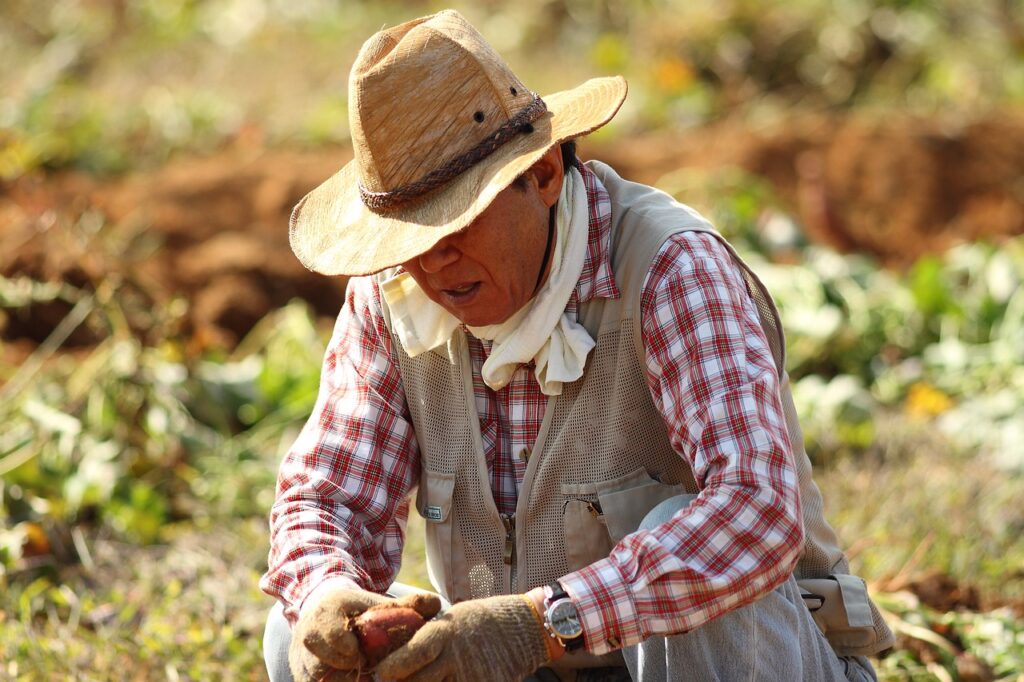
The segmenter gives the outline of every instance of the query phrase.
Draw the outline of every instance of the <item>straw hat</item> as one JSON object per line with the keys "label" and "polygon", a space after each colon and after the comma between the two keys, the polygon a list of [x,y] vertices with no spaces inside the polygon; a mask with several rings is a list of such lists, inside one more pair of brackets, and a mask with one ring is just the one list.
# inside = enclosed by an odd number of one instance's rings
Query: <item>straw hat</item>
{"label": "straw hat", "polygon": [[360,275],[373,273],[406,261],[430,249],[438,240],[467,226],[507,186],[555,144],[592,132],[613,118],[626,96],[626,83],[621,77],[593,78],[574,89],[540,97],[528,90],[481,35],[459,13],[448,10],[376,33],[363,46],[353,66],[349,81],[350,127],[355,159],[297,203],[290,221],[290,244],[305,267],[324,274]]}

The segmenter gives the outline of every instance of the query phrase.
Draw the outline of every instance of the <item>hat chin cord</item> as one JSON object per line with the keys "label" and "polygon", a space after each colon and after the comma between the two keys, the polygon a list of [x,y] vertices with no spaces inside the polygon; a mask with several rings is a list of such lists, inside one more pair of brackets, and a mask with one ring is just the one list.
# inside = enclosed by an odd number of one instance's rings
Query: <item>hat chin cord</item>
{"label": "hat chin cord", "polygon": [[557,202],[549,208],[549,220],[547,238],[543,259],[541,263],[534,289],[530,297],[536,294],[541,284],[550,256],[555,229],[555,225]]}

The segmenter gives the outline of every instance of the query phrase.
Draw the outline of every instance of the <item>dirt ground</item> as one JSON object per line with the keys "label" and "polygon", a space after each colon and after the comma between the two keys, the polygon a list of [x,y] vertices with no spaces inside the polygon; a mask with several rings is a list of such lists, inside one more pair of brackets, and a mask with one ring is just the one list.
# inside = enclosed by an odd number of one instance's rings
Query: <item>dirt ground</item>
{"label": "dirt ground", "polygon": [[[179,329],[195,347],[232,346],[262,315],[296,297],[306,298],[320,315],[333,316],[340,304],[345,282],[306,272],[287,248],[287,218],[295,201],[351,158],[349,149],[283,150],[240,144],[211,156],[175,159],[157,170],[106,181],[75,173],[39,174],[0,186],[0,274],[8,278],[21,275],[93,289],[104,280],[115,283],[131,328],[143,336],[155,320],[144,312],[159,310],[177,297],[189,301]],[[1024,112],[1000,112],[965,124],[890,115],[849,117],[810,115],[789,117],[783,124],[758,128],[725,122],[684,133],[662,133],[601,143],[584,141],[580,156],[608,161],[627,177],[651,183],[680,168],[713,169],[734,165],[767,179],[786,206],[798,217],[810,239],[844,251],[866,252],[897,268],[925,252],[941,251],[957,241],[1024,233]],[[32,346],[44,340],[71,307],[57,300],[10,312],[0,323],[0,336],[12,345]],[[103,332],[83,325],[70,337],[69,345],[91,345]]]}

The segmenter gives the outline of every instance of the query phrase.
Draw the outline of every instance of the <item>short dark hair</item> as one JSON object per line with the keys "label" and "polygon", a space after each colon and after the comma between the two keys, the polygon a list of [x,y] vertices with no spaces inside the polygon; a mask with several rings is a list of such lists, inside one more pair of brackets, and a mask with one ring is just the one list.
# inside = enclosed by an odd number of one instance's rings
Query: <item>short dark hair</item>
{"label": "short dark hair", "polygon": [[[563,169],[567,171],[571,167],[579,168],[579,160],[576,154],[577,147],[576,141],[571,139],[561,143],[560,147],[563,165]],[[511,184],[522,191],[526,188],[525,172],[517,177]]]}
{"label": "short dark hair", "polygon": [[571,167],[575,168],[579,168],[579,160],[576,153],[577,151],[577,145],[575,140],[568,140],[560,144],[563,165],[563,169],[567,170]]}

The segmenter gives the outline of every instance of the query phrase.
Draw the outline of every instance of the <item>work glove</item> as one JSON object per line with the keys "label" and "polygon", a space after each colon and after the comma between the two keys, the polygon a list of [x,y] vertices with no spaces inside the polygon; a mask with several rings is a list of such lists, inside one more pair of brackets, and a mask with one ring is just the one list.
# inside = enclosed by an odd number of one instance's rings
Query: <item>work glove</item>
{"label": "work glove", "polygon": [[353,682],[372,679],[366,659],[360,649],[358,638],[352,629],[353,620],[369,608],[388,602],[412,607],[426,619],[432,618],[441,608],[437,595],[418,593],[396,600],[375,593],[357,589],[338,589],[325,594],[313,608],[302,612],[293,630],[289,651],[289,665],[295,682]]}
{"label": "work glove", "polygon": [[465,601],[454,605],[440,617],[424,625],[409,642],[383,659],[376,669],[382,679],[408,682],[518,682],[550,660],[546,636],[540,617],[533,605],[521,594]]}

